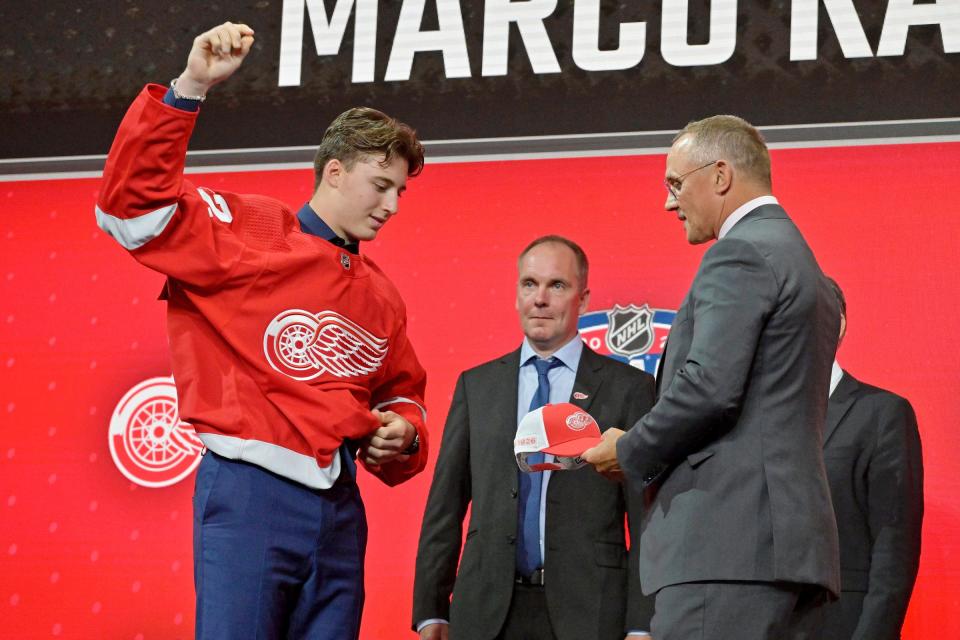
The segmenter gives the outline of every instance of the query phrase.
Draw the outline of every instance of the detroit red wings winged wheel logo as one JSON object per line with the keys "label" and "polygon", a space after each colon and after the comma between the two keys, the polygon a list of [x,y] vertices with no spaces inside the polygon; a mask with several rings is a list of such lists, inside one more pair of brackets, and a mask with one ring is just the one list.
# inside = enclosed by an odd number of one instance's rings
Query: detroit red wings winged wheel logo
{"label": "detroit red wings winged wheel logo", "polygon": [[566,425],[572,430],[577,431],[581,431],[587,427],[590,423],[594,422],[593,418],[587,413],[581,411],[569,415],[566,419]]}
{"label": "detroit red wings winged wheel logo", "polygon": [[355,377],[372,373],[380,367],[388,349],[388,341],[384,338],[379,338],[347,318],[332,311],[323,311],[316,314],[294,308],[280,313],[269,324],[264,335],[264,353],[272,368],[296,380],[310,380],[326,372],[337,377]]}
{"label": "detroit red wings winged wheel logo", "polygon": [[155,377],[137,384],[122,397],[113,412],[109,428],[109,446],[114,463],[125,477],[136,484],[147,487],[164,487],[177,483],[193,471],[200,462],[203,445],[197,437],[192,426],[179,420],[176,389],[172,377]]}

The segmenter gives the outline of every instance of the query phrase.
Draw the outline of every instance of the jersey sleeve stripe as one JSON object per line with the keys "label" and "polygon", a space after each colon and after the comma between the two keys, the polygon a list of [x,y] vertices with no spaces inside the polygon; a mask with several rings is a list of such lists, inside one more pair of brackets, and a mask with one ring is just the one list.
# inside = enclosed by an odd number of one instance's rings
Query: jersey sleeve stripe
{"label": "jersey sleeve stripe", "polygon": [[427,413],[425,408],[417,402],[407,398],[398,396],[386,400],[373,407],[373,409],[378,410],[392,404],[402,404],[407,403],[415,405],[421,412],[424,423],[427,421]]}
{"label": "jersey sleeve stripe", "polygon": [[122,219],[105,212],[97,205],[95,211],[98,226],[127,250],[134,250],[144,245],[161,234],[169,223],[177,209],[177,204],[175,203],[133,218]]}

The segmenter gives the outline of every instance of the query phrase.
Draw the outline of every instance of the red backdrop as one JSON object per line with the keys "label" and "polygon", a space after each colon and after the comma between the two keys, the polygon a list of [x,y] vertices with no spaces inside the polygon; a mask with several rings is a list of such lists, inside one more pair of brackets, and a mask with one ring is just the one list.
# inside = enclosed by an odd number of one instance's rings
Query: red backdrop
{"label": "red backdrop", "polygon": [[[192,638],[191,476],[169,488],[139,487],[122,476],[110,456],[107,434],[111,413],[124,393],[145,379],[170,373],[162,303],[156,301],[163,278],[138,266],[93,224],[96,179],[3,183],[0,187],[0,328],[0,475],[0,636],[15,638]],[[663,212],[662,155],[430,165],[403,198],[400,215],[365,250],[391,275],[408,302],[411,335],[429,375],[428,400],[434,446],[428,471],[400,488],[388,489],[367,475],[361,478],[370,523],[364,639],[407,637],[416,539],[442,426],[458,371],[515,348],[521,338],[513,306],[516,253],[534,236],[561,233],[581,242],[591,259],[592,310],[633,303],[676,309],[704,250],[688,246],[676,217]],[[904,632],[907,639],[960,637],[960,510],[958,474],[960,347],[956,240],[960,235],[960,143],[946,143],[774,151],[774,192],[803,231],[823,266],[846,289],[850,330],[838,356],[842,365],[860,378],[908,396],[918,413],[926,470],[926,512],[920,573]],[[234,191],[272,194],[296,207],[308,198],[312,177],[306,169],[195,175],[197,184]]]}

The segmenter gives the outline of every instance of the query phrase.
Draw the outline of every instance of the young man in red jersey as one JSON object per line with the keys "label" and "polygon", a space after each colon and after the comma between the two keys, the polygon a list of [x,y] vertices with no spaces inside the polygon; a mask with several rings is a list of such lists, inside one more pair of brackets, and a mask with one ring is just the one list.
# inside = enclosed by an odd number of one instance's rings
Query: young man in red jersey
{"label": "young man in red jersey", "polygon": [[407,180],[423,169],[423,149],[412,129],[373,109],[351,109],[339,116],[326,131],[315,161],[315,193],[297,213],[273,198],[222,192],[192,184],[183,177],[186,150],[201,104],[210,88],[232,76],[252,48],[255,32],[246,25],[227,22],[195,38],[184,72],[170,86],[148,85],[132,104],[121,125],[108,157],[96,209],[97,223],[141,263],[166,275],[170,345],[182,419],[192,424],[208,450],[198,470],[194,507],[194,557],[198,638],[300,638],[353,639],[358,636],[362,606],[366,521],[356,483],[354,457],[390,486],[404,481],[423,470],[427,455],[424,402],[425,374],[406,336],[406,309],[394,286],[371,260],[359,254],[358,241],[372,240],[395,213]]}

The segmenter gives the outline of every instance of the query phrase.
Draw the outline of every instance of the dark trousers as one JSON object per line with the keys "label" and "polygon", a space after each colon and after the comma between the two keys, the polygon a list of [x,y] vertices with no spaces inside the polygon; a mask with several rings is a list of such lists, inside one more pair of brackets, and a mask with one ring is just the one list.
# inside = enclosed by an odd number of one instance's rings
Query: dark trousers
{"label": "dark trousers", "polygon": [[668,586],[657,592],[651,632],[655,640],[801,640],[809,640],[815,637],[821,623],[823,604],[826,600],[825,592],[818,587],[788,583],[734,582],[698,582]]}
{"label": "dark trousers", "polygon": [[555,640],[547,609],[544,587],[531,585],[515,584],[508,614],[497,640]]}
{"label": "dark trousers", "polygon": [[[852,638],[857,627],[862,613],[865,591],[843,591],[839,600],[828,604],[824,608],[824,623],[817,640],[848,640]],[[891,629],[889,638],[900,638],[899,629]]]}
{"label": "dark trousers", "polygon": [[284,639],[354,640],[358,637],[363,603],[363,563],[367,534],[365,512],[350,467],[343,467],[342,476],[329,490],[314,490],[248,463],[227,459],[208,451],[198,467],[194,500],[194,564],[197,601],[196,638],[201,639]]}

